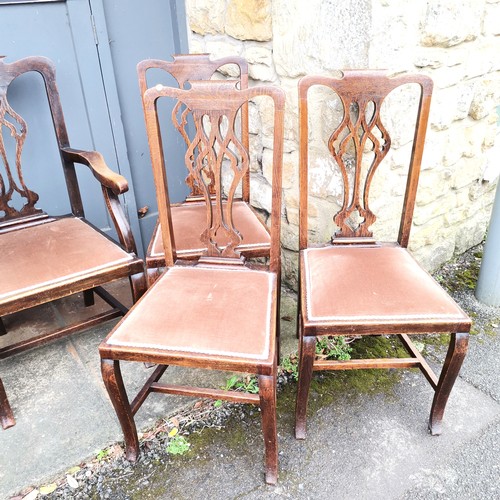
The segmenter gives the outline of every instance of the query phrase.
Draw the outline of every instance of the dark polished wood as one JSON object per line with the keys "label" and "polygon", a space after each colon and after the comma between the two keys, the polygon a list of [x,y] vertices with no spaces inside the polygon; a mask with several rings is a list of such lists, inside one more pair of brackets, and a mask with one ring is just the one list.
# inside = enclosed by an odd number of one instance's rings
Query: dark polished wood
{"label": "dark polished wood", "polygon": [[[189,88],[189,81],[211,80],[222,68],[236,68],[239,75],[236,80],[239,89],[248,89],[248,64],[242,57],[234,56],[213,59],[207,54],[183,54],[174,56],[172,61],[152,59],[142,61],[137,65],[141,95],[143,99],[148,86],[147,75],[152,70],[161,70],[174,78],[179,88]],[[175,236],[178,240],[174,245],[175,251],[180,259],[196,260],[203,254],[204,248],[199,239],[199,228],[203,226],[204,206],[198,211],[200,204],[204,199],[204,189],[194,174],[188,170],[185,182],[189,190],[189,194],[184,202],[172,204],[172,222]],[[243,235],[243,240],[240,244],[241,253],[247,257],[269,257],[270,241],[266,227],[250,204],[250,170],[246,169],[240,180],[241,196],[234,199],[247,207],[241,206],[235,216],[240,219],[240,230]],[[165,257],[161,239],[161,226],[158,220],[149,245],[146,260],[149,282],[153,283],[161,274],[158,269],[165,266]],[[178,99],[172,110],[171,117],[174,127],[188,147],[191,142],[188,126],[192,110]],[[248,151],[249,145],[248,118],[248,103],[244,103],[239,111],[237,119],[241,132],[240,137],[242,147]],[[215,175],[211,168],[211,161],[203,161],[203,180],[207,185],[210,196],[215,198]],[[197,224],[194,216],[198,212],[201,216],[201,221]],[[194,147],[190,154],[198,155],[198,147]]]}
{"label": "dark polished wood", "polygon": [[[94,294],[101,296],[112,308],[76,324],[20,341],[15,339],[0,350],[1,359],[125,314],[128,309],[100,286],[123,277],[129,277],[134,302],[144,293],[146,286],[143,261],[138,257],[130,226],[117,196],[128,191],[127,181],[109,168],[100,153],[74,149],[70,146],[56,82],[54,63],[43,57],[30,57],[8,64],[0,57],[0,157],[4,168],[0,175],[0,237],[2,286],[0,290],[0,317],[79,292],[83,292],[85,307],[94,305]],[[10,83],[27,72],[38,72],[44,82],[72,212],[64,216],[52,217],[37,206],[39,196],[24,180],[30,177],[23,170],[22,153],[28,134],[28,123],[8,104],[7,93]],[[74,164],[86,165],[101,185],[104,199],[120,241],[119,245],[86,221]],[[2,134],[6,131],[15,143],[15,153],[10,158]],[[8,403],[6,396],[0,400],[0,412],[5,414]],[[5,323],[0,320],[0,333],[8,337],[14,335],[5,329]],[[43,150],[38,155],[43,158]]]}
{"label": "dark polished wood", "polygon": [[[266,457],[266,482],[276,484],[278,471],[276,416],[277,349],[279,332],[280,238],[284,93],[275,87],[240,88],[238,81],[191,80],[188,90],[157,85],[144,91],[143,101],[157,197],[166,270],[155,282],[100,346],[103,376],[124,433],[127,458],[135,461],[140,451],[133,417],[149,394],[154,392],[211,398],[260,405]],[[236,188],[247,176],[251,159],[249,149],[238,130],[238,116],[252,98],[268,97],[274,102],[274,124],[269,263],[257,268],[248,264],[240,247],[243,236],[234,212],[237,205]],[[197,260],[179,262],[176,249],[165,167],[163,146],[157,114],[158,101],[171,99],[175,102],[174,109],[186,108],[194,121],[194,136],[184,138],[187,143],[186,166],[191,184],[199,190],[195,204],[202,204],[205,222],[198,237],[204,249]],[[168,365],[252,373],[258,377],[259,394],[162,383],[160,379]],[[119,368],[119,361],[137,361],[159,365],[129,405]],[[232,175],[229,187],[224,191],[222,172],[224,158]]]}
{"label": "dark polished wood", "polygon": [[15,421],[14,416],[12,411],[1,379],[0,380],[0,423],[3,429],[6,429],[15,425]]}
{"label": "dark polished wood", "polygon": [[[344,71],[340,78],[321,76],[306,76],[299,81],[300,167],[299,245],[300,249],[299,280],[300,285],[298,318],[299,356],[299,379],[296,406],[296,438],[305,439],[308,394],[313,372],[319,370],[331,370],[381,368],[419,368],[435,391],[429,426],[432,434],[440,434],[445,406],[466,352],[471,321],[439,285],[423,270],[407,251],[429,113],[433,85],[431,79],[423,75],[403,75],[388,77],[383,71]],[[394,90],[404,85],[407,91],[418,88],[420,98],[415,119],[413,143],[397,242],[378,242],[370,229],[377,218],[370,205],[372,180],[391,147],[391,134],[382,119],[381,110],[386,97]],[[315,247],[309,243],[308,220],[309,188],[308,168],[309,154],[309,119],[309,89],[314,86],[328,87],[338,96],[342,109],[342,117],[330,135],[327,146],[341,174],[343,194],[341,209],[332,217],[338,229],[329,242]],[[362,359],[335,361],[315,359],[316,338],[320,336],[375,335],[396,334],[409,354],[408,358]],[[412,333],[426,334],[438,332],[462,332],[452,334],[448,353],[439,379],[409,338]]]}

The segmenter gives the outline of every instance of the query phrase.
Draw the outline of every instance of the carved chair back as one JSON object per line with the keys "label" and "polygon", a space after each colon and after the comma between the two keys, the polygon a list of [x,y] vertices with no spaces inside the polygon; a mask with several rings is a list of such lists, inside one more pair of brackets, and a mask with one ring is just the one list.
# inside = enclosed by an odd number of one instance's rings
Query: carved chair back
{"label": "carved chair back", "polygon": [[[35,207],[40,196],[26,185],[23,173],[22,154],[28,131],[28,126],[24,119],[11,107],[7,99],[7,94],[9,86],[17,77],[31,71],[37,72],[42,76],[46,91],[51,115],[58,144],[60,150],[69,146],[68,136],[62,111],[60,99],[55,79],[55,69],[53,64],[50,60],[43,57],[30,57],[11,63],[5,63],[3,55],[0,59],[0,212],[0,232],[30,223],[35,223],[49,217],[40,208]],[[63,168],[73,214],[77,216],[83,216],[84,212],[76,175],[73,163],[62,158]],[[7,142],[4,134],[10,134],[14,142],[14,153],[6,147]],[[15,206],[14,197],[20,197],[23,203],[21,207]]]}
{"label": "carved chair back", "polygon": [[[148,87],[147,78],[147,71],[154,69],[159,69],[171,75],[175,80],[179,88],[189,88],[189,80],[210,80],[224,67],[236,67],[239,74],[238,85],[240,89],[248,89],[248,64],[245,59],[237,56],[232,56],[211,60],[209,54],[184,54],[173,56],[173,61],[167,61],[156,59],[143,60],[137,66],[141,96],[143,96]],[[178,100],[172,110],[171,116],[173,125],[188,146],[190,142],[188,128],[190,111]],[[190,191],[187,200],[197,201],[204,196],[204,190],[189,171],[185,181]],[[248,102],[242,106],[240,114],[241,138],[242,145],[247,149],[249,145],[248,126]],[[249,202],[250,183],[249,170],[242,178],[242,200]],[[211,196],[215,196],[215,181],[213,172],[205,168],[204,175],[210,182],[208,186]]]}
{"label": "carved chair back", "polygon": [[[244,263],[237,248],[243,236],[234,225],[232,208],[237,186],[249,171],[250,158],[249,151],[237,131],[236,123],[238,114],[249,100],[262,96],[268,96],[274,100],[274,121],[272,191],[270,271],[280,273],[280,245],[281,179],[283,128],[284,94],[280,89],[272,87],[257,87],[250,89],[238,89],[238,82],[229,80],[222,81],[207,80],[203,81],[191,81],[191,89],[179,89],[158,85],[147,90],[144,94],[144,104],[147,130],[151,153],[162,230],[166,265],[171,267],[176,259],[165,170],[165,162],[156,104],[160,98],[171,97],[184,105],[194,120],[194,136],[188,138],[185,159],[186,168],[200,189],[206,208],[207,224],[200,238],[207,248],[200,262],[225,263]],[[229,167],[231,181],[226,193],[222,181],[222,170],[226,163]],[[209,182],[204,174],[207,168],[213,172],[214,183]]]}
{"label": "carved chair back", "polygon": [[[397,88],[409,84],[419,85],[420,95],[402,212],[399,229],[398,244],[407,248],[414,208],[432,92],[432,80],[424,75],[407,75],[388,77],[384,71],[362,70],[344,71],[341,78],[321,76],[306,76],[299,81],[300,157],[300,249],[308,248],[308,174],[309,150],[308,90],[314,86],[324,86],[334,91],[340,100],[342,108],[340,121],[328,138],[328,149],[341,173],[343,198],[341,208],[334,216],[333,220],[339,229],[332,238],[331,243],[374,243],[371,227],[377,218],[370,206],[370,190],[375,173],[391,147],[391,137],[382,120],[381,108],[388,95]],[[371,152],[366,163],[367,151]]]}

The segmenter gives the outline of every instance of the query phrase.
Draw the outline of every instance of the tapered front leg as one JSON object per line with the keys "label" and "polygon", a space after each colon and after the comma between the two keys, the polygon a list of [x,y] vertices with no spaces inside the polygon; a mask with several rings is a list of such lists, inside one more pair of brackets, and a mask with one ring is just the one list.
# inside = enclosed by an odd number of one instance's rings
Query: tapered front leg
{"label": "tapered front leg", "polygon": [[136,461],[139,454],[139,445],[137,432],[131,409],[122,379],[119,361],[105,359],[101,359],[101,369],[105,386],[118,417],[124,435],[125,443],[125,452],[126,458],[130,461]]}
{"label": "tapered front leg", "polygon": [[315,355],[316,337],[312,336],[305,336],[301,333],[300,337],[299,360],[299,372],[298,387],[296,403],[296,416],[295,435],[296,439],[305,439],[306,431],[306,418],[309,390],[312,378]]}
{"label": "tapered front leg", "polygon": [[265,479],[267,484],[276,484],[278,476],[278,461],[276,407],[276,377],[259,375],[259,387],[260,405],[262,417],[262,424],[265,446],[265,462],[266,466]]}
{"label": "tapered front leg", "polygon": [[432,405],[429,422],[429,429],[432,435],[440,435],[442,432],[442,419],[449,396],[460,370],[468,348],[469,333],[453,333],[451,336],[449,347],[435,393]]}
{"label": "tapered front leg", "polygon": [[15,425],[15,421],[3,384],[0,378],[0,423],[3,429],[6,429]]}

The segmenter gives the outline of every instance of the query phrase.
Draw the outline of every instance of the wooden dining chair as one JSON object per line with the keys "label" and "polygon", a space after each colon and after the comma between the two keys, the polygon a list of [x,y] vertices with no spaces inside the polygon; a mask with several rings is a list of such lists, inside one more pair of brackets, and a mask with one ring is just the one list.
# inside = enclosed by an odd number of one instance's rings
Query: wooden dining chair
{"label": "wooden dining chair", "polygon": [[[100,285],[122,278],[129,278],[133,297],[136,301],[146,289],[143,261],[137,255],[134,239],[118,197],[128,190],[127,180],[110,170],[101,155],[94,151],[81,151],[70,147],[55,77],[55,67],[51,61],[43,57],[29,57],[9,64],[0,59],[0,333],[5,341],[0,349],[0,359],[7,357],[124,314],[128,309]],[[18,77],[29,72],[38,72],[44,82],[72,212],[64,216],[50,216],[36,205],[40,196],[26,184],[32,168],[42,169],[46,163],[43,150],[38,152],[36,167],[28,164],[23,172],[23,147],[29,138],[27,123],[10,105],[7,99],[8,86]],[[94,292],[113,308],[71,325],[24,340],[15,339],[15,332],[9,332],[8,322],[1,319],[9,314],[83,291],[85,306],[94,304]],[[104,199],[120,242],[116,242],[86,221],[74,163],[86,165],[101,185]],[[0,407],[1,423],[4,428],[15,424],[3,385],[0,384]],[[47,184],[52,181],[47,173]]]}
{"label": "wooden dining chair", "polygon": [[[444,409],[467,350],[471,320],[427,272],[417,263],[407,249],[414,208],[433,84],[429,77],[422,75],[407,75],[391,77],[380,71],[344,71],[341,77],[306,76],[299,81],[300,151],[300,281],[299,334],[300,342],[298,391],[296,405],[296,438],[304,440],[306,433],[306,415],[308,395],[313,372],[323,370],[345,370],[375,368],[419,368],[435,391],[428,427],[433,435],[441,434]],[[380,242],[375,239],[370,228],[375,221],[370,190],[377,169],[391,147],[391,138],[381,115],[381,108],[388,95],[399,86],[405,92],[417,91],[420,97],[416,119],[398,238],[396,242]],[[313,86],[331,89],[338,97],[342,107],[341,118],[328,139],[328,149],[340,170],[343,196],[341,208],[333,217],[338,230],[329,242],[316,247],[310,244],[308,229],[308,167],[309,105]],[[383,335],[396,334],[410,355],[406,358],[360,359],[336,361],[314,359],[317,339],[323,336]],[[410,339],[411,334],[451,333],[449,348],[439,380]],[[405,126],[412,122],[407,115]],[[368,164],[363,160],[368,156]]]}
{"label": "wooden dining chair", "polygon": [[[144,92],[145,116],[153,166],[166,267],[164,273],[100,345],[103,378],[124,433],[127,459],[135,461],[140,450],[133,417],[149,394],[155,392],[212,398],[260,405],[265,446],[266,468],[266,482],[275,483],[277,478],[276,396],[278,317],[278,298],[280,290],[280,242],[281,182],[284,94],[280,89],[272,87],[257,87],[250,89],[238,89],[235,81],[191,81],[191,89],[179,89],[158,85]],[[247,264],[239,248],[246,235],[234,216],[236,186],[249,170],[250,156],[236,132],[237,114],[245,103],[260,96],[273,99],[274,103],[274,120],[271,228],[270,265]],[[194,119],[194,134],[189,140],[185,159],[186,167],[201,191],[205,214],[205,227],[200,230],[200,239],[205,249],[202,256],[190,265],[180,264],[174,238],[172,208],[170,204],[165,169],[168,154],[164,157],[156,104],[166,98],[178,100],[186,106]],[[258,376],[259,394],[242,393],[215,389],[164,384],[158,381],[169,365],[252,373]],[[129,403],[120,372],[120,360],[153,363],[158,365],[133,401]],[[231,183],[226,195],[223,190],[221,169],[226,160],[230,163]],[[215,182],[208,182],[204,172],[209,167]]]}
{"label": "wooden dining chair", "polygon": [[[248,89],[248,64],[245,59],[235,56],[213,59],[207,54],[184,54],[173,56],[173,61],[150,59],[142,61],[137,66],[141,96],[143,96],[148,87],[147,76],[149,71],[160,70],[172,76],[179,88],[189,87],[189,80],[210,80],[224,68],[236,68],[239,74],[238,87],[242,89]],[[179,258],[188,259],[198,259],[206,249],[200,239],[205,223],[205,207],[203,199],[203,189],[188,170],[185,182],[190,193],[182,203],[172,203],[171,211],[176,251]],[[269,231],[250,204],[250,170],[247,170],[241,181],[241,191],[234,201],[233,212],[236,226],[240,228],[244,236],[239,246],[239,250],[245,257],[268,257],[271,243]],[[163,247],[161,225],[158,219],[149,245],[146,257],[146,265],[151,283],[159,276],[159,269],[165,266],[165,255]],[[172,109],[172,120],[174,127],[189,147],[188,131],[190,120],[190,112],[179,100]],[[247,150],[249,145],[248,116],[248,104],[243,104],[237,122],[241,132],[241,142]],[[215,199],[215,181],[213,173],[206,168],[204,172],[211,198]]]}

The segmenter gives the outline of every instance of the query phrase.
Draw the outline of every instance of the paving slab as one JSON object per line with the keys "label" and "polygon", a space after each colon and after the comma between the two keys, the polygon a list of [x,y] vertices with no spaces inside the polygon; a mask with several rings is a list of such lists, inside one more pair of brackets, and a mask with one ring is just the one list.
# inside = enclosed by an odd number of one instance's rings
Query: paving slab
{"label": "paving slab", "polygon": [[[293,435],[293,403],[296,387],[292,384],[280,394],[278,409],[280,474],[278,486],[272,487],[263,483],[263,449],[258,412],[243,418],[236,415],[224,430],[205,430],[199,437],[191,436],[192,450],[184,457],[174,459],[155,468],[152,474],[146,474],[138,468],[137,477],[147,476],[147,489],[134,474],[125,482],[112,485],[112,498],[133,498],[137,494],[146,499],[181,499],[185,498],[228,499],[292,498],[297,499],[411,499],[413,493],[426,486],[424,479],[434,472],[444,471],[444,481],[449,470],[461,455],[469,457],[469,449],[475,449],[475,443],[484,439],[484,446],[491,444],[487,430],[495,427],[500,416],[500,405],[465,381],[458,381],[446,412],[443,436],[431,436],[427,430],[427,420],[433,393],[421,374],[413,371],[404,371],[392,390],[358,395],[328,394],[328,378],[338,374],[328,375],[317,387],[325,386],[327,392],[312,394],[314,410],[310,412],[307,440],[298,442]],[[496,484],[490,476],[494,471],[494,465],[490,465],[487,487],[493,492]],[[347,384],[347,392],[356,388]],[[494,457],[490,457],[490,464],[495,464]],[[323,406],[321,399],[328,400]]]}
{"label": "paving slab", "polygon": [[[123,439],[114,410],[109,400],[100,375],[100,363],[97,349],[100,342],[114,325],[113,321],[90,330],[30,351],[0,361],[0,371],[16,420],[16,426],[0,432],[0,499],[15,493],[30,485],[37,484],[63,473],[72,466],[86,459],[112,443]],[[167,416],[193,401],[193,398],[155,394],[148,398],[137,414],[136,421],[139,429],[148,428],[159,418]],[[163,377],[170,382],[188,384],[200,379],[208,386],[220,387],[228,377],[226,373],[184,369],[177,367],[170,367]],[[122,363],[122,373],[130,395],[134,395],[151,372],[151,368],[146,368],[142,363]]]}

